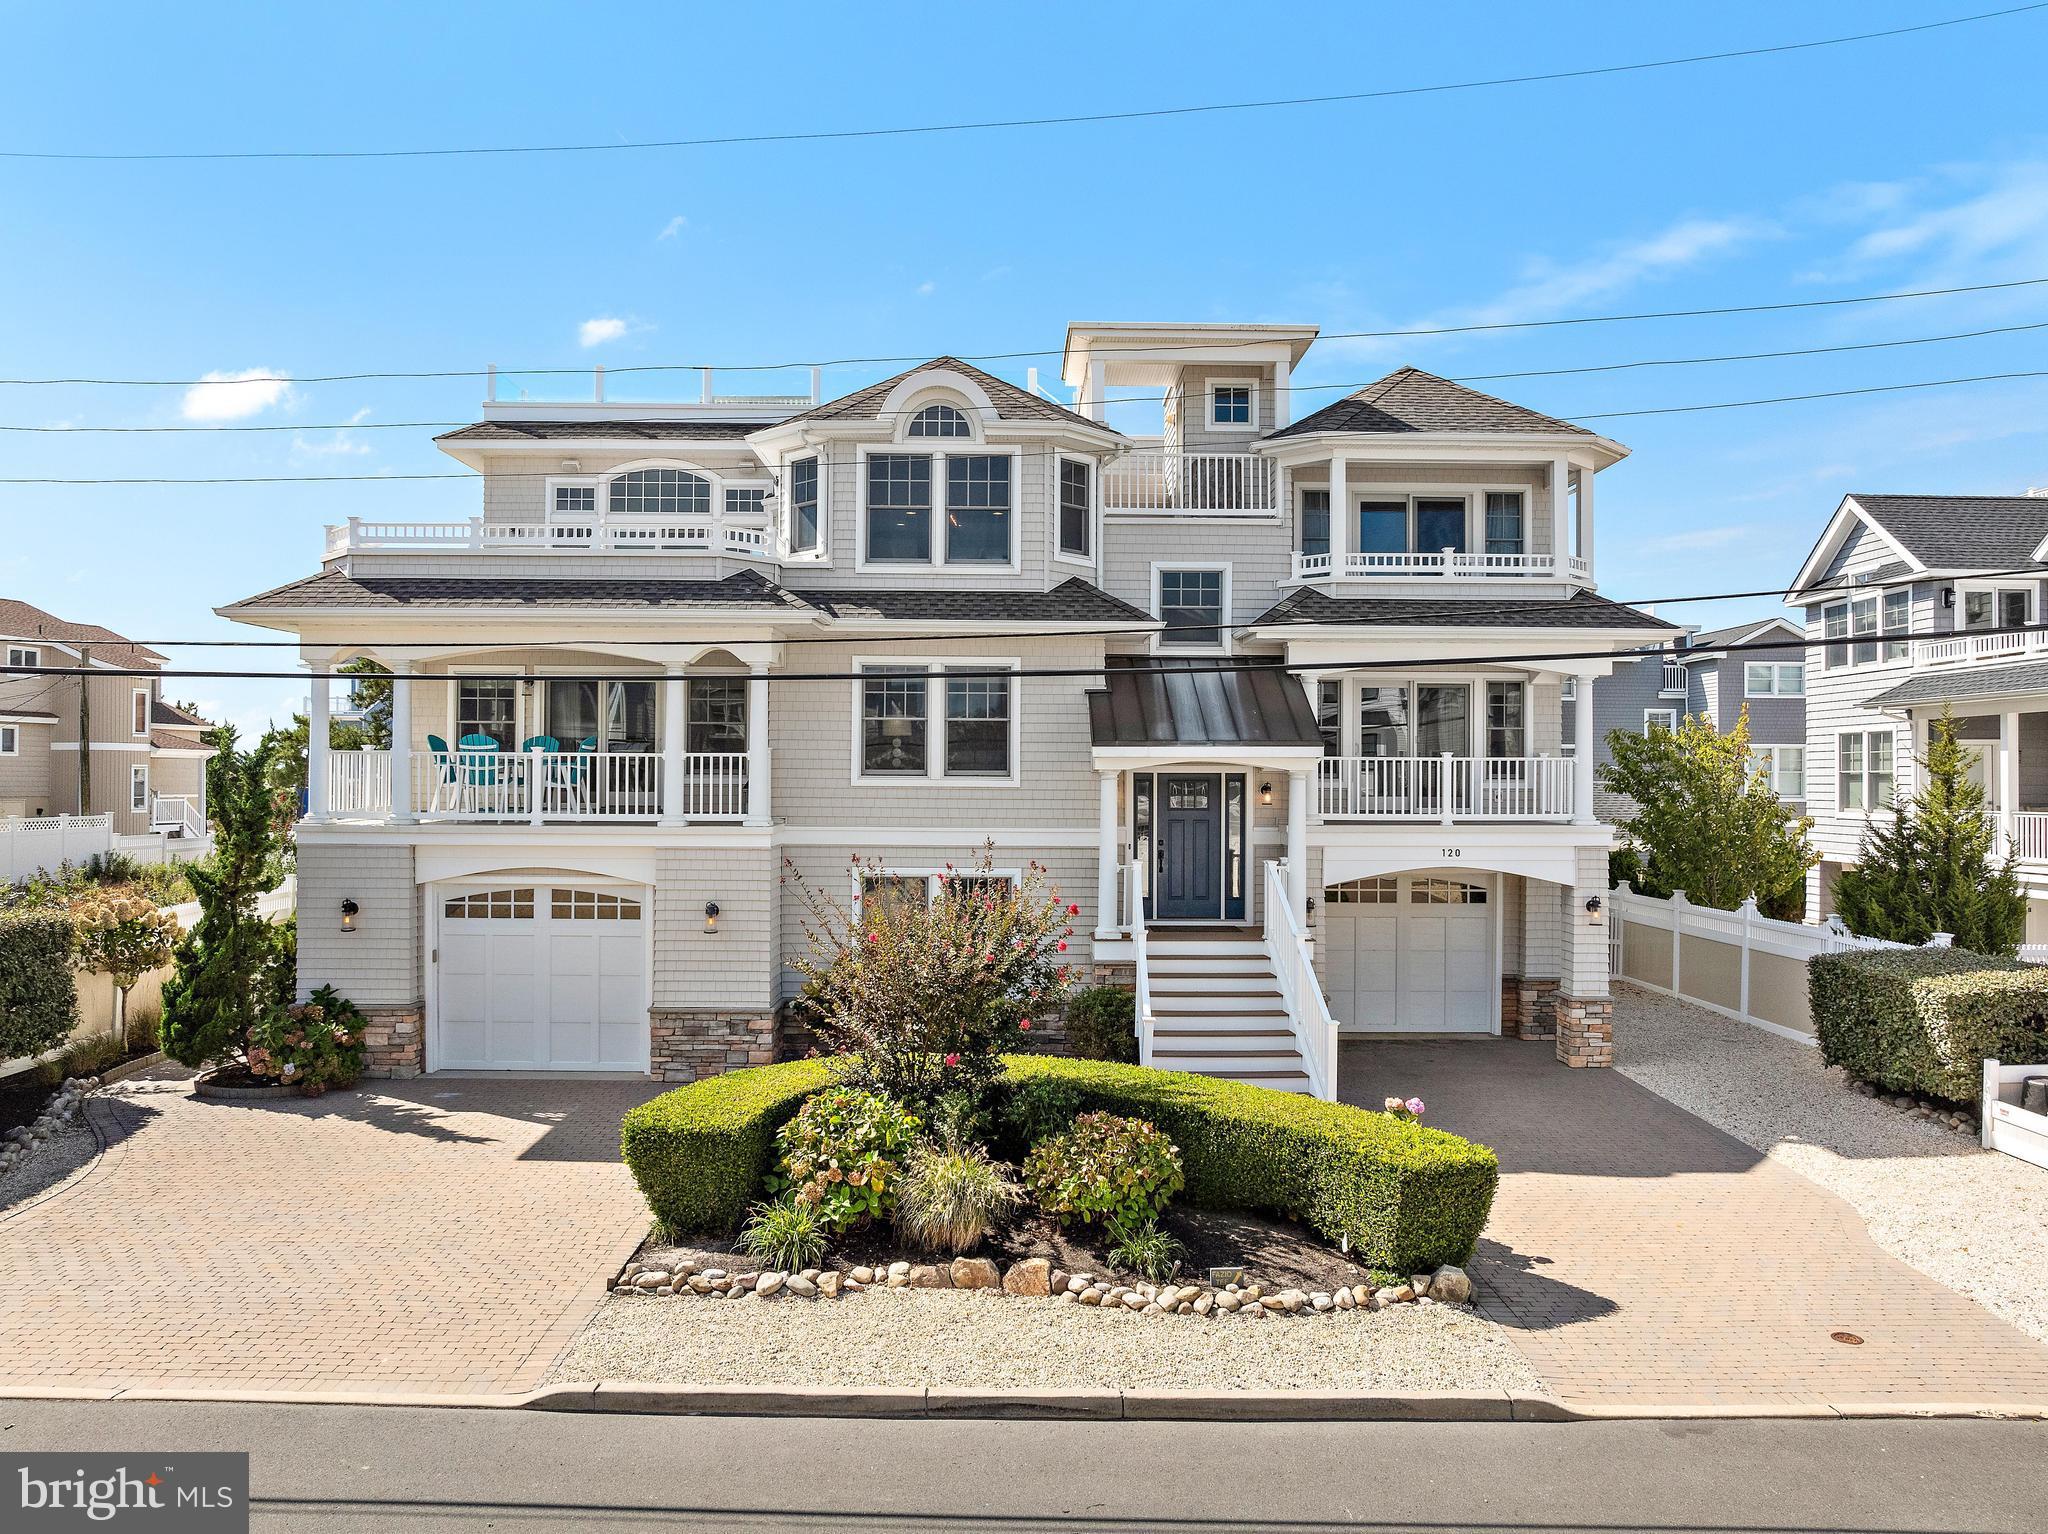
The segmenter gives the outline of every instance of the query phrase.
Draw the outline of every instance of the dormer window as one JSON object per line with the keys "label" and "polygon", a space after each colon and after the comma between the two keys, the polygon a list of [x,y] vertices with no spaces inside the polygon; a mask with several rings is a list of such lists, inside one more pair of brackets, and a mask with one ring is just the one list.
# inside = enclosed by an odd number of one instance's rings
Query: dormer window
{"label": "dormer window", "polygon": [[933,404],[918,410],[910,421],[906,435],[915,438],[971,438],[973,434],[971,426],[964,414],[953,406],[945,404]]}
{"label": "dormer window", "polygon": [[612,515],[709,515],[712,509],[711,482],[702,476],[681,469],[663,468],[646,468],[619,474],[609,482],[607,509]]}

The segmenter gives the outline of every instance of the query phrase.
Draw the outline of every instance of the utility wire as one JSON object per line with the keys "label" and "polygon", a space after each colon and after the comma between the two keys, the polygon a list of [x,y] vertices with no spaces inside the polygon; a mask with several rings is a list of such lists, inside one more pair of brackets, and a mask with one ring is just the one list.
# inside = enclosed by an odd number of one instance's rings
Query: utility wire
{"label": "utility wire", "polygon": [[[316,483],[360,483],[465,480],[481,481],[561,478],[557,471],[533,471],[372,473],[364,474],[177,477],[171,476],[94,477],[21,476],[0,478],[0,484],[54,486],[222,485]],[[2048,377],[2048,369],[2008,372],[1700,404],[1585,413],[1557,419],[1570,423],[1650,416],[1675,415],[1895,392],[1914,391],[1996,381],[2009,381]]]}
{"label": "utility wire", "polygon": [[[1838,297],[1674,310],[1626,312],[1536,319],[1322,333],[1316,340],[1397,339],[1782,312],[1852,306],[2048,285],[2048,275],[1995,282]],[[0,386],[219,387],[256,383],[302,384],[380,380],[421,380],[591,374],[592,365],[351,372],[307,375],[252,374],[234,378],[42,377],[0,377]],[[907,364],[933,360],[930,353],[732,364],[699,362],[605,365],[606,376],[683,371],[762,372],[792,369]],[[1180,351],[1210,353],[1218,350],[1271,345],[1271,336],[1246,339],[1148,345],[1142,349],[1147,358]],[[1064,348],[1038,348],[948,355],[966,362],[995,362],[1061,356]]]}
{"label": "utility wire", "polygon": [[973,120],[888,127],[724,135],[662,140],[382,149],[91,152],[0,150],[0,158],[39,161],[90,162],[187,162],[285,160],[359,160],[607,153],[924,136],[1188,117],[1352,103],[1611,76],[1815,50],[1959,27],[2036,11],[2044,4],[2028,4],[1912,25],[1804,41],[1575,69],[1342,93],[1066,115]]}
{"label": "utility wire", "polygon": [[[1624,362],[1468,375],[1446,375],[1449,382],[1471,383],[1781,359],[1913,347],[2048,329],[2048,320],[1930,336],[1747,353],[1635,360]],[[476,424],[465,420],[440,421],[349,422],[317,424],[287,423],[223,426],[145,425],[112,426],[0,424],[0,432],[43,434],[217,434],[339,432],[400,429],[447,430]],[[1377,379],[1357,382],[1268,384],[1263,387],[1276,395],[1312,392],[1349,391],[1367,387]],[[1103,403],[1111,408],[1159,404],[1162,395],[1108,397]],[[915,411],[877,412],[874,419],[895,418]],[[985,407],[967,407],[981,413]]]}

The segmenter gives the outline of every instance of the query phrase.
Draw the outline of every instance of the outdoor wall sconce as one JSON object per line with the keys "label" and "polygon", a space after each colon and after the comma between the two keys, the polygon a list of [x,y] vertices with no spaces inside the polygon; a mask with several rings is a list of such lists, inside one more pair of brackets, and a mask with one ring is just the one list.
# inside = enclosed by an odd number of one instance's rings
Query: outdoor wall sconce
{"label": "outdoor wall sconce", "polygon": [[719,906],[714,902],[707,902],[704,908],[704,932],[709,933],[714,933],[718,930]]}
{"label": "outdoor wall sconce", "polygon": [[1598,894],[1588,898],[1585,903],[1585,909],[1589,914],[1597,915],[1602,908],[1602,899]]}
{"label": "outdoor wall sconce", "polygon": [[360,910],[356,900],[350,899],[344,899],[341,905],[341,930],[345,932],[353,932],[357,930],[355,922],[355,918]]}
{"label": "outdoor wall sconce", "polygon": [[1263,781],[1259,786],[1260,803],[1265,806],[1270,806],[1273,802],[1273,789],[1270,781]]}
{"label": "outdoor wall sconce", "polygon": [[1941,592],[1941,604],[1944,609],[1953,609],[1956,599],[1954,587],[1944,587]]}

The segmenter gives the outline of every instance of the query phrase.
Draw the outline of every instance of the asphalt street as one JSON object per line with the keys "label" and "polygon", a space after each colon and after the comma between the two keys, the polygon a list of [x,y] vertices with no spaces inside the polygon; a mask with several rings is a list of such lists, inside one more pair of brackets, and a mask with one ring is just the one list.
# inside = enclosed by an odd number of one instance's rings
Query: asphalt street
{"label": "asphalt street", "polygon": [[1570,1424],[1194,1424],[645,1417],[409,1408],[0,1401],[0,1450],[251,1450],[255,1529],[328,1531],[628,1530],[815,1531],[1087,1530],[1118,1534],[1362,1530],[1801,1534],[1805,1531],[2036,1531],[2048,1526],[2048,1424],[1986,1421],[1737,1421]]}

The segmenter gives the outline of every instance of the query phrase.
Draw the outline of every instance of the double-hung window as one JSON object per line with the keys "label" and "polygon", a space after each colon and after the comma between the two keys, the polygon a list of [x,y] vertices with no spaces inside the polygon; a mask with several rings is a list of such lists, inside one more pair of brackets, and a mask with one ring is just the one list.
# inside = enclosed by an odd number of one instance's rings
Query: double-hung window
{"label": "double-hung window", "polygon": [[517,722],[519,683],[509,679],[460,679],[456,685],[455,746],[459,748],[472,737],[489,737],[501,751],[518,749]]}
{"label": "double-hung window", "polygon": [[1805,668],[1803,663],[1750,662],[1745,665],[1745,698],[1803,698],[1805,691]]}
{"label": "double-hung window", "polygon": [[1824,668],[1833,669],[1851,664],[1861,666],[1905,657],[1910,652],[1911,596],[1906,589],[1852,599],[1823,608],[1823,636],[1827,641]]}
{"label": "double-hung window", "polygon": [[1339,681],[1322,680],[1317,683],[1316,706],[1318,728],[1326,758],[1343,756],[1342,724],[1343,714],[1343,688]]}
{"label": "double-hung window", "polygon": [[1017,750],[1016,685],[1008,673],[1013,663],[992,660],[863,666],[858,686],[860,699],[859,776],[864,779],[1001,779],[1015,782]]}
{"label": "double-hung window", "polygon": [[1905,658],[1910,654],[1910,639],[1888,637],[1894,635],[1905,636],[1911,629],[1911,593],[1907,589],[1885,592],[1882,602],[1882,630],[1887,637],[1882,646],[1882,658],[1887,661]]}
{"label": "double-hung window", "polygon": [[1012,459],[1006,455],[966,455],[946,457],[947,485],[945,558],[947,563],[1008,564],[1011,556]]}
{"label": "double-hung window", "polygon": [[[950,565],[1009,564],[1013,558],[1014,459],[1008,454],[932,454],[876,453],[866,459],[866,561],[873,563],[932,563],[936,558]],[[944,541],[936,547],[933,533],[934,482],[943,486]]]}
{"label": "double-hung window", "polygon": [[1659,730],[1669,733],[1677,731],[1678,710],[1666,708],[1645,709],[1643,719],[1643,733],[1646,737]]}
{"label": "double-hung window", "polygon": [[1330,499],[1328,490],[1304,489],[1301,493],[1300,521],[1298,544],[1299,552],[1305,555],[1328,556],[1331,551]]}
{"label": "double-hung window", "polygon": [[820,464],[816,456],[793,461],[789,466],[786,538],[789,550],[792,554],[817,552],[820,548]]}
{"label": "double-hung window", "polygon": [[1091,558],[1093,515],[1093,492],[1092,465],[1083,460],[1062,458],[1058,460],[1059,480],[1057,547],[1059,554],[1085,559]]}
{"label": "double-hung window", "polygon": [[929,456],[904,454],[874,454],[867,459],[867,558],[871,561],[927,562],[931,560],[932,461]]}
{"label": "double-hung window", "polygon": [[1527,738],[1523,683],[1516,681],[1492,681],[1487,683],[1487,756],[1495,758],[1520,758],[1525,756]]}
{"label": "double-hung window", "polygon": [[1157,576],[1158,592],[1157,610],[1163,626],[1158,644],[1163,648],[1222,648],[1223,642],[1225,571],[1214,569],[1160,569]]}
{"label": "double-hung window", "polygon": [[150,732],[151,694],[148,688],[137,688],[132,691],[132,716],[131,720],[132,734],[138,737],[146,737]]}
{"label": "double-hung window", "polygon": [[1520,555],[1526,552],[1525,539],[1524,496],[1519,492],[1488,492],[1485,497],[1485,552],[1490,555]]}
{"label": "double-hung window", "polygon": [[739,677],[692,677],[688,679],[686,749],[691,754],[739,754],[747,751],[747,680]]}
{"label": "double-hung window", "polygon": [[131,767],[131,810],[144,813],[149,807],[149,770],[146,765],[136,764]]}
{"label": "double-hung window", "polygon": [[1891,810],[1893,803],[1894,779],[1894,736],[1891,730],[1841,733],[1837,738],[1838,810],[1849,811]]}
{"label": "double-hung window", "polygon": [[10,725],[0,725],[0,756],[13,756],[19,754],[19,726]]}
{"label": "double-hung window", "polygon": [[1805,747],[1796,745],[1760,745],[1752,749],[1770,787],[1779,798],[1790,801],[1803,801],[1805,797]]}

